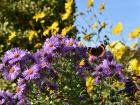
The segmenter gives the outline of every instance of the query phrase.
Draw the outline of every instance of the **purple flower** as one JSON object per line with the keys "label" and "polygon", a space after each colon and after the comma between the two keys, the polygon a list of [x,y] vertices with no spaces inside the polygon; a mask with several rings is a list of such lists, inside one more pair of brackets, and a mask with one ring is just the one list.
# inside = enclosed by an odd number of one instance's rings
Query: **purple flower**
{"label": "purple flower", "polygon": [[66,51],[72,50],[78,46],[78,44],[76,40],[72,38],[68,39],[66,39],[65,44],[66,44],[63,49],[64,53]]}
{"label": "purple flower", "polygon": [[25,79],[21,78],[20,77],[17,81],[17,85],[19,86],[25,83],[27,81]]}
{"label": "purple flower", "polygon": [[100,76],[96,76],[94,80],[94,82],[95,86],[96,84],[100,83],[101,79],[101,77]]}
{"label": "purple flower", "polygon": [[38,65],[37,64],[32,66],[31,67],[23,72],[23,75],[26,80],[30,80],[39,78],[40,76],[39,72],[38,74],[39,69],[40,69]]}
{"label": "purple flower", "polygon": [[23,85],[18,85],[16,88],[16,94],[14,96],[15,100],[16,99],[19,98],[17,99],[22,99],[24,96],[26,89],[26,84],[21,84]]}
{"label": "purple flower", "polygon": [[40,65],[41,70],[44,70],[51,67],[51,64],[46,60],[48,59],[41,59],[38,63],[39,67]]}
{"label": "purple flower", "polygon": [[106,59],[110,61],[112,61],[114,59],[113,56],[113,55],[110,51],[106,51],[102,58],[102,59]]}
{"label": "purple flower", "polygon": [[4,67],[4,64],[0,64],[0,71],[3,71]]}
{"label": "purple flower", "polygon": [[46,59],[52,58],[53,55],[54,57],[54,53],[53,53],[48,49],[49,50],[41,49],[37,51],[34,55],[34,57],[37,63],[41,61],[39,60]]}
{"label": "purple flower", "polygon": [[50,38],[48,40],[47,38],[43,46],[43,49],[48,50],[52,50],[52,51],[56,49],[56,48],[60,46],[60,37],[59,39],[58,35],[55,35]]}
{"label": "purple flower", "polygon": [[76,48],[78,45],[77,41],[75,39],[71,38],[69,39],[67,39],[66,42],[66,46],[71,47],[72,47]]}
{"label": "purple flower", "polygon": [[0,91],[0,105],[8,105],[6,104],[10,105],[8,104],[12,105],[13,102],[12,98],[13,94],[7,91]]}
{"label": "purple flower", "polygon": [[24,99],[22,99],[19,101],[18,101],[17,105],[31,105],[27,100],[23,98]]}
{"label": "purple flower", "polygon": [[2,74],[3,75],[5,79],[9,80],[13,80],[12,81],[16,79],[19,74],[20,74],[21,70],[20,66],[16,64],[17,65],[13,65],[10,67],[5,67]]}
{"label": "purple flower", "polygon": [[14,48],[10,50],[9,50],[6,52],[5,53],[3,58],[2,61],[4,64],[8,63],[12,64],[22,60],[22,58],[26,55],[30,53],[24,50],[22,50],[18,48]]}
{"label": "purple flower", "polygon": [[118,79],[125,82],[126,78],[123,74],[122,71],[123,67],[122,69],[122,65],[119,64],[114,61],[115,60],[104,59],[100,64],[96,65],[97,66],[93,69],[96,70],[90,74],[95,77],[95,81],[98,81],[96,83],[100,82],[101,80],[107,77],[115,76],[119,78]]}
{"label": "purple flower", "polygon": [[108,76],[114,75],[121,71],[122,71],[122,65],[116,63],[114,60],[110,61],[106,59],[104,59],[101,65],[103,69],[104,74]]}
{"label": "purple flower", "polygon": [[87,52],[87,48],[85,47],[78,47],[80,46],[76,47],[75,52],[78,57],[83,58],[87,58],[88,56],[86,52]]}

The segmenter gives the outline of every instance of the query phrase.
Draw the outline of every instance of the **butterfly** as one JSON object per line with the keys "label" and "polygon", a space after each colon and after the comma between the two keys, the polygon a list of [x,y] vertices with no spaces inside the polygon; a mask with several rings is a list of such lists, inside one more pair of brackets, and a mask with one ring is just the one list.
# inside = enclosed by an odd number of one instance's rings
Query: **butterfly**
{"label": "butterfly", "polygon": [[104,55],[105,51],[105,46],[106,45],[102,44],[97,47],[88,47],[88,52],[91,56],[98,57],[102,57]]}

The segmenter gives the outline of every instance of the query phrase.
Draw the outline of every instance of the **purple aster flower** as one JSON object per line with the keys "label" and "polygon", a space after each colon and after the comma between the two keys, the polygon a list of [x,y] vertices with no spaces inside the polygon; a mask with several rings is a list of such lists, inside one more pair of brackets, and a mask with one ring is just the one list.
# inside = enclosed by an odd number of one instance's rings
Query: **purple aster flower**
{"label": "purple aster flower", "polygon": [[101,65],[101,66],[103,69],[104,74],[108,76],[114,75],[118,73],[116,72],[120,72],[122,70],[122,66],[121,65],[116,63],[114,60],[110,61],[106,59],[104,59]]}
{"label": "purple aster flower", "polygon": [[94,84],[96,85],[96,84],[100,83],[101,80],[101,76],[96,76],[94,80]]}
{"label": "purple aster flower", "polygon": [[102,58],[102,59],[106,59],[110,61],[112,61],[114,59],[113,56],[113,55],[110,51],[106,51]]}
{"label": "purple aster flower", "polygon": [[31,105],[27,100],[23,98],[24,99],[22,99],[19,101],[18,101],[17,105]]}
{"label": "purple aster flower", "polygon": [[32,66],[28,69],[23,72],[23,75],[26,80],[29,80],[36,79],[40,77],[40,74],[38,72],[40,68],[38,68],[40,67],[36,64]]}
{"label": "purple aster flower", "polygon": [[68,51],[72,51],[73,50],[78,46],[77,41],[72,38],[70,39],[66,38],[64,42],[64,44],[61,49],[61,52],[63,56],[67,55]]}
{"label": "purple aster flower", "polygon": [[78,57],[83,58],[87,58],[88,56],[86,52],[87,52],[87,48],[85,47],[76,47],[75,52]]}
{"label": "purple aster flower", "polygon": [[126,78],[126,77],[122,72],[118,72],[116,75],[117,78],[122,82],[128,82],[128,78]]}
{"label": "purple aster flower", "polygon": [[19,100],[23,98],[26,90],[26,84],[21,84],[23,85],[18,85],[16,88],[16,95],[15,93],[14,97],[16,100],[18,97]]}
{"label": "purple aster flower", "polygon": [[8,63],[12,64],[22,60],[22,58],[26,55],[30,53],[25,50],[22,50],[18,48],[12,48],[14,49],[8,50],[7,53],[6,51],[2,60],[3,63]]}
{"label": "purple aster flower", "polygon": [[19,78],[17,81],[17,85],[19,86],[23,84],[25,84],[26,80],[22,78]]}
{"label": "purple aster flower", "polygon": [[95,77],[95,80],[99,81],[97,83],[103,79],[104,78],[113,76],[117,76],[119,80],[124,81],[125,83],[126,77],[123,75],[122,70],[122,65],[119,64],[114,61],[115,60],[104,59],[101,64],[98,65],[93,69],[96,70],[92,73],[90,74]]}
{"label": "purple aster flower", "polygon": [[41,70],[44,70],[51,67],[51,64],[46,60],[48,59],[41,59],[38,63],[39,67],[40,65]]}
{"label": "purple aster flower", "polygon": [[3,71],[4,67],[4,64],[0,64],[0,71]]}
{"label": "purple aster flower", "polygon": [[11,105],[12,105],[13,102],[12,99],[13,94],[7,91],[0,91],[0,105],[8,105],[6,104]]}
{"label": "purple aster flower", "polygon": [[103,68],[109,68],[110,62],[108,60],[104,59],[102,62],[102,64],[101,64]]}
{"label": "purple aster flower", "polygon": [[41,49],[37,51],[34,55],[34,57],[36,61],[36,63],[40,62],[40,60],[44,59],[48,59],[52,58],[52,56],[56,55],[53,53],[48,49],[49,50]]}
{"label": "purple aster flower", "polygon": [[48,50],[52,50],[52,51],[56,49],[56,48],[60,46],[60,39],[56,36],[58,35],[55,35],[50,38],[48,40],[47,38],[43,46],[43,49]]}
{"label": "purple aster flower", "polygon": [[5,79],[13,81],[14,80],[17,78],[21,71],[21,70],[20,66],[16,64],[17,65],[13,65],[10,67],[5,67],[4,70],[2,74],[3,75]]}
{"label": "purple aster flower", "polygon": [[69,39],[67,39],[65,43],[66,43],[66,48],[68,49],[72,49],[77,47],[78,45],[77,41],[75,39],[71,38]]}

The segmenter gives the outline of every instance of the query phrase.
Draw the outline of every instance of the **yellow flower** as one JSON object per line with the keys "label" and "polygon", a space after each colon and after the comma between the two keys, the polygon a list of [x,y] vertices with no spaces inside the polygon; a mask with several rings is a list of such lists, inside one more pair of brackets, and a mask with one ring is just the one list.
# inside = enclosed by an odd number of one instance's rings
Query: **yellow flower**
{"label": "yellow flower", "polygon": [[46,105],[49,105],[49,97],[47,96],[45,97]]}
{"label": "yellow flower", "polygon": [[139,66],[139,62],[135,57],[133,60],[132,58],[129,62],[129,66],[128,69],[133,70],[138,70]]}
{"label": "yellow flower", "polygon": [[108,46],[110,50],[113,54],[115,59],[120,60],[124,54],[125,54],[128,49],[124,44],[119,41],[114,41],[116,42],[113,42]]}
{"label": "yellow flower", "polygon": [[29,42],[32,42],[32,40],[36,35],[37,37],[37,35],[36,31],[32,30],[28,32],[28,36]]}
{"label": "yellow flower", "polygon": [[61,33],[64,37],[73,27],[73,25],[68,26],[70,27],[65,27],[64,30],[63,28]]}
{"label": "yellow flower", "polygon": [[117,22],[119,23],[117,25],[113,27],[112,32],[114,35],[118,35],[122,32],[123,28],[123,26],[121,22]]}
{"label": "yellow flower", "polygon": [[132,58],[129,62],[128,70],[129,68],[129,70],[133,70],[137,76],[140,76],[140,63],[135,57],[133,60]]}
{"label": "yellow flower", "polygon": [[63,21],[67,19],[69,19],[67,18],[71,15],[72,11],[73,0],[67,0],[67,2],[65,4],[65,11],[67,11],[63,14],[62,15],[62,19]]}
{"label": "yellow flower", "polygon": [[44,30],[43,35],[45,36],[49,34],[50,29],[48,28]]}
{"label": "yellow flower", "polygon": [[117,81],[113,81],[113,86],[116,88],[121,88],[125,87],[125,84],[122,82]]}
{"label": "yellow flower", "polygon": [[91,97],[92,93],[91,95],[93,88],[94,82],[94,78],[90,76],[86,78],[86,82],[87,92]]}
{"label": "yellow flower", "polygon": [[49,99],[49,97],[47,95],[45,99],[47,102]]}
{"label": "yellow flower", "polygon": [[36,16],[32,16],[34,17],[32,18],[36,20],[36,22],[40,19],[44,18],[46,15],[44,12],[39,12],[34,15]]}
{"label": "yellow flower", "polygon": [[58,24],[59,26],[58,22],[54,22],[50,28],[51,34],[54,35],[59,31]]}
{"label": "yellow flower", "polygon": [[105,28],[107,24],[105,22],[101,22],[101,27],[104,28]]}
{"label": "yellow flower", "polygon": [[57,21],[55,22],[54,22],[50,28],[52,29],[58,27],[58,25],[59,25]]}
{"label": "yellow flower", "polygon": [[134,48],[136,48],[137,44],[138,43],[132,43],[131,47]]}
{"label": "yellow flower", "polygon": [[38,44],[35,44],[34,48],[41,48],[42,44],[40,43],[36,43]]}
{"label": "yellow flower", "polygon": [[56,20],[53,24],[46,29],[44,30],[43,35],[45,36],[49,34],[50,31],[52,35],[55,35],[59,30],[58,25],[59,25],[57,21]]}
{"label": "yellow flower", "polygon": [[11,32],[8,38],[8,41],[10,41],[14,38],[16,37],[16,32],[14,31],[15,32]]}
{"label": "yellow flower", "polygon": [[45,23],[45,20],[41,20],[40,22],[41,24]]}
{"label": "yellow flower", "polygon": [[94,0],[88,0],[87,7],[88,5],[88,8],[92,7],[94,4]]}
{"label": "yellow flower", "polygon": [[37,33],[41,33],[41,29],[40,28],[37,32]]}
{"label": "yellow flower", "polygon": [[64,20],[68,19],[69,15],[70,17],[71,12],[69,11],[66,12],[66,13],[62,15],[62,20]]}
{"label": "yellow flower", "polygon": [[99,8],[99,12],[102,13],[105,8],[105,3],[101,3],[100,7]]}
{"label": "yellow flower", "polygon": [[79,66],[84,66],[85,64],[85,59],[82,59],[79,64]]}
{"label": "yellow flower", "polygon": [[95,22],[92,26],[93,29],[96,29],[98,25],[98,22]]}
{"label": "yellow flower", "polygon": [[130,32],[129,35],[130,38],[138,38],[136,37],[140,36],[140,27],[137,28],[133,31]]}
{"label": "yellow flower", "polygon": [[73,8],[71,7],[73,4],[73,0],[67,0],[67,2],[65,4],[65,9]]}

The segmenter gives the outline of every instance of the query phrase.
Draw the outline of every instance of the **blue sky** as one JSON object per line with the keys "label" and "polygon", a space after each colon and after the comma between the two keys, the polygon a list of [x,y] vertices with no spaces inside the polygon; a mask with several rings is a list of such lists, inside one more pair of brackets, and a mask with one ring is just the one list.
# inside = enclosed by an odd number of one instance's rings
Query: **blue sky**
{"label": "blue sky", "polygon": [[[123,26],[124,27],[123,32],[120,36],[116,36],[112,35],[110,37],[111,41],[118,40],[122,40],[122,36],[124,38],[125,42],[125,44],[126,42],[128,46],[129,45],[135,41],[136,40],[130,39],[128,37],[128,33],[133,30],[137,27],[140,27],[140,0],[94,0],[95,2],[95,8],[98,9],[99,5],[103,2],[105,2],[106,6],[105,4],[106,7],[103,18],[107,18],[108,22],[112,24],[113,25],[117,24],[120,20],[122,22]],[[78,11],[85,11],[87,8],[87,0],[76,0],[77,10]],[[82,25],[86,26],[85,25],[84,21],[80,18],[78,18],[76,22],[77,22],[77,21],[81,23],[81,25]],[[91,21],[86,20],[89,22]]]}

